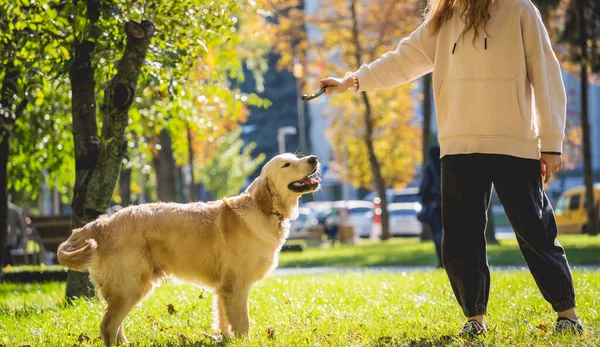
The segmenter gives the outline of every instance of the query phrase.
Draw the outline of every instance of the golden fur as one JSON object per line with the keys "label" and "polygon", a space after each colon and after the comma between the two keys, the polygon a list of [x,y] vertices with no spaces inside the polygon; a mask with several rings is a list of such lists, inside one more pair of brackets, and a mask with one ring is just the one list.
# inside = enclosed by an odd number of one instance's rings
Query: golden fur
{"label": "golden fur", "polygon": [[[126,341],[121,323],[129,311],[152,291],[154,283],[169,275],[214,289],[216,319],[218,327],[223,334],[233,333],[247,335],[249,330],[248,294],[252,285],[269,274],[277,265],[279,251],[289,232],[289,219],[297,218],[298,199],[303,194],[318,189],[318,180],[306,178],[318,170],[318,163],[315,156],[298,159],[295,155],[285,154],[274,158],[265,165],[260,175],[242,195],[214,202],[182,204],[170,203],[154,203],[128,207],[107,218],[100,218],[73,232],[70,238],[58,247],[58,263],[77,271],[89,270],[91,280],[107,303],[107,309],[100,327],[105,346]],[[299,191],[289,187],[295,181],[311,182]]]}

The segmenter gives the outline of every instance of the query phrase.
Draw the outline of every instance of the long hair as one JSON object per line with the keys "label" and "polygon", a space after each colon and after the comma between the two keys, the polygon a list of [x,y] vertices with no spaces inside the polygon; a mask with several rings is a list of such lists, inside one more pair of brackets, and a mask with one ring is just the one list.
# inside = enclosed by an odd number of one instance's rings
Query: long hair
{"label": "long hair", "polygon": [[425,12],[425,20],[432,29],[434,33],[438,33],[443,23],[451,19],[456,9],[465,25],[463,33],[465,33],[472,29],[474,30],[474,41],[478,38],[480,34],[479,30],[481,29],[487,34],[485,30],[487,22],[490,18],[489,7],[496,0],[428,0]]}

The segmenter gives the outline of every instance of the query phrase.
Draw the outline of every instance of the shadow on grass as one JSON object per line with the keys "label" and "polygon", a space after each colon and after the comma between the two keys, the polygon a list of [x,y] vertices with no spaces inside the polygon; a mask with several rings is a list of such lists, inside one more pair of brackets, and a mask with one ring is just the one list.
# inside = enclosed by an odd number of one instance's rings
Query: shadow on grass
{"label": "shadow on grass", "polygon": [[476,337],[464,339],[456,336],[450,336],[446,335],[435,338],[424,338],[417,340],[405,341],[401,341],[391,337],[383,337],[378,340],[373,346],[380,347],[400,346],[415,347],[432,347],[443,346],[447,345],[451,343],[460,343],[464,345],[473,346],[485,346],[484,341]]}
{"label": "shadow on grass", "polygon": [[[299,253],[285,253],[280,256],[280,267],[286,267],[290,268],[301,267],[330,266],[341,267],[382,266],[431,266],[436,265],[437,261],[432,241],[421,242],[417,239],[401,240],[394,239],[383,243],[345,246],[337,246],[329,248],[311,248]],[[600,264],[600,239],[591,238],[584,236],[559,236],[571,265],[591,265]],[[500,244],[489,245],[488,250],[489,264],[494,265],[503,265],[524,266],[525,262],[516,239],[500,240]]]}
{"label": "shadow on grass", "polygon": [[[490,246],[488,253],[488,260],[491,265],[527,265],[516,242],[513,244],[505,244]],[[582,246],[580,245],[565,245],[564,247],[566,255],[570,265],[594,265],[600,263],[600,245],[594,244]]]}
{"label": "shadow on grass", "polygon": [[214,340],[211,338],[207,337],[203,339],[197,341],[193,341],[181,335],[179,337],[179,341],[175,341],[163,343],[159,345],[152,345],[155,346],[178,347],[184,346],[189,347],[221,347],[228,346],[232,340],[224,339]]}

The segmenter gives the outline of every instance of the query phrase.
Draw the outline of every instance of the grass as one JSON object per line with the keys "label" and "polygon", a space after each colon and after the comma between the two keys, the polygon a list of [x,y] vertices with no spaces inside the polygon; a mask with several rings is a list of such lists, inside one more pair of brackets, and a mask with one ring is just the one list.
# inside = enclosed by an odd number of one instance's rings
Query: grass
{"label": "grass", "polygon": [[46,265],[42,264],[40,265],[24,265],[12,266],[8,265],[4,267],[3,271],[6,273],[10,273],[33,272],[63,272],[68,270],[60,265]]}
{"label": "grass", "polygon": [[[251,323],[251,341],[240,339],[225,343],[214,343],[202,336],[203,332],[212,333],[211,294],[188,284],[166,283],[159,287],[151,297],[132,311],[124,323],[129,340],[136,346],[410,346],[464,346],[598,346],[600,339],[600,301],[597,290],[600,286],[600,271],[578,270],[574,272],[580,314],[587,329],[585,335],[577,337],[552,334],[554,314],[541,296],[528,272],[520,270],[492,272],[492,290],[488,316],[490,331],[484,336],[471,341],[452,337],[461,326],[462,316],[453,296],[445,274],[441,269],[423,272],[389,273],[355,272],[315,276],[298,275],[270,277],[252,289],[250,305]],[[101,346],[98,327],[104,307],[103,302],[79,300],[72,306],[62,305],[64,283],[55,282],[42,284],[0,284],[0,346]],[[169,314],[167,304],[172,304],[177,312]]]}
{"label": "grass", "polygon": [[[348,267],[361,266],[423,265],[437,265],[433,242],[421,242],[418,238],[402,239],[390,239],[383,243],[371,243],[367,241],[355,246],[338,246],[326,249],[320,248],[308,248],[299,253],[290,252],[282,253],[280,257],[280,267],[299,267],[332,266]],[[569,261],[571,265],[600,264],[600,236],[593,237],[586,235],[559,235],[559,241],[565,249]],[[490,265],[525,265],[525,263],[516,240],[512,239],[500,240],[500,245],[488,245],[488,257]]]}

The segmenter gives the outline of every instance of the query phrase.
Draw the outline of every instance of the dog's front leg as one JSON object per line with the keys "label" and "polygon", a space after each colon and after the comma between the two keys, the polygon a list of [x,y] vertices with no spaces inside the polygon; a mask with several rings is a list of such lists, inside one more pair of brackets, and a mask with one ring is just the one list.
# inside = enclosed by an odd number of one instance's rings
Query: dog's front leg
{"label": "dog's front leg", "polygon": [[231,326],[226,313],[226,309],[223,296],[215,292],[214,295],[214,299],[215,325],[215,329],[218,329],[224,336],[228,336],[231,331]]}
{"label": "dog's front leg", "polygon": [[218,296],[222,298],[224,304],[227,317],[231,325],[231,327],[236,336],[249,336],[249,328],[250,324],[249,320],[248,303],[249,288],[240,286],[233,285],[222,289]]}

